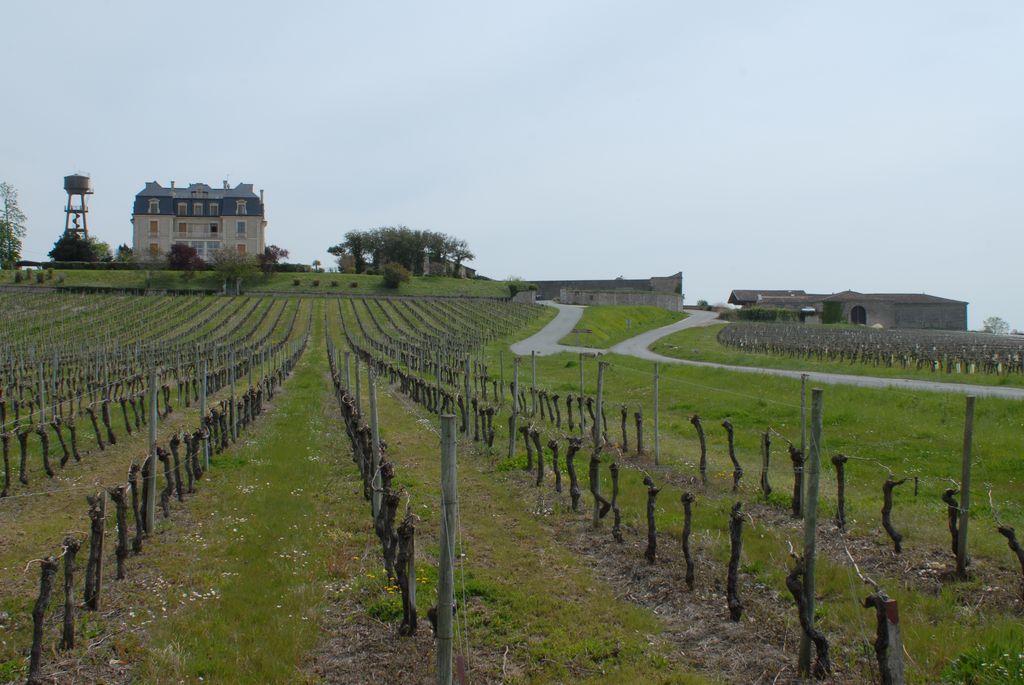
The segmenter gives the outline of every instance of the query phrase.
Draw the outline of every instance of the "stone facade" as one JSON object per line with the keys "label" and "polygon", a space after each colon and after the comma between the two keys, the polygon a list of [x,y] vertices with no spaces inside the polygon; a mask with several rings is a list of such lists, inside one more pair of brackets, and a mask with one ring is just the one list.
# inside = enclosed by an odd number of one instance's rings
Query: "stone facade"
{"label": "stone facade", "polygon": [[261,254],[265,247],[266,218],[263,191],[257,196],[251,184],[239,184],[232,189],[225,181],[222,189],[214,189],[205,184],[195,183],[186,188],[177,188],[173,182],[167,189],[155,181],[146,183],[145,189],[136,195],[132,217],[134,258],[139,261],[158,261],[164,259],[174,244],[183,243],[194,247],[201,258],[207,261],[215,250],[225,247],[247,255]]}
{"label": "stone facade", "polygon": [[552,281],[534,280],[529,281],[538,285],[538,300],[554,299],[559,297],[563,289],[575,291],[623,291],[671,293],[678,294],[682,300],[682,286],[683,276],[681,271],[666,277],[653,277],[646,279],[625,279],[563,280]]}
{"label": "stone facade", "polygon": [[587,305],[614,305],[647,306],[657,307],[671,311],[683,311],[683,295],[669,292],[611,291],[582,290],[566,288],[562,288],[559,297],[559,301],[564,304]]}

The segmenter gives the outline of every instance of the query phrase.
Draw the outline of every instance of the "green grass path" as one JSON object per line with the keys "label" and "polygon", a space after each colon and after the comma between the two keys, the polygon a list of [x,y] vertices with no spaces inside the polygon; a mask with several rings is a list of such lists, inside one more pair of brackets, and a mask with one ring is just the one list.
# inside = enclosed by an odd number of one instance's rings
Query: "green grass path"
{"label": "green grass path", "polygon": [[[157,563],[169,586],[148,611],[158,616],[134,659],[138,682],[277,683],[327,682],[310,673],[312,657],[326,645],[336,653],[359,653],[359,647],[320,630],[333,604],[359,607],[340,627],[368,622],[401,649],[414,653],[415,646],[396,637],[401,616],[400,597],[383,576],[380,551],[329,384],[320,317],[316,315],[311,344],[269,415],[229,453],[216,460],[216,483],[190,504],[191,529],[183,546],[162,544]],[[668,645],[658,638],[661,628],[656,616],[623,600],[555,540],[547,520],[537,517],[488,458],[460,444],[464,573],[458,576],[469,602],[470,671],[479,682],[500,680],[503,662],[508,682],[702,682],[671,662]],[[395,487],[405,487],[420,521],[417,525],[418,600],[421,632],[429,634],[425,610],[435,602],[439,488],[438,440],[419,411],[380,386],[379,402],[382,433],[396,467]],[[418,659],[416,682],[429,682],[433,671],[432,658]]]}
{"label": "green grass path", "polygon": [[577,341],[577,334],[570,334],[559,341],[559,344],[584,346],[605,349],[625,340],[650,330],[664,326],[686,318],[687,314],[680,312],[673,312],[653,306],[601,305],[586,307],[576,328],[592,330],[592,333],[580,334]]}
{"label": "green grass path", "polygon": [[271,412],[227,454],[214,460],[217,485],[192,501],[190,513],[195,525],[186,543],[199,548],[193,559],[175,559],[175,550],[161,550],[161,562],[176,588],[168,590],[167,601],[190,596],[189,605],[154,623],[148,639],[149,646],[138,674],[142,682],[192,682],[201,677],[207,682],[256,683],[301,682],[302,655],[314,645],[318,637],[317,620],[323,593],[326,547],[321,544],[328,522],[322,518],[322,492],[331,479],[333,455],[345,435],[327,420],[322,407],[330,395],[324,374],[326,366],[321,327],[315,326],[310,346]]}

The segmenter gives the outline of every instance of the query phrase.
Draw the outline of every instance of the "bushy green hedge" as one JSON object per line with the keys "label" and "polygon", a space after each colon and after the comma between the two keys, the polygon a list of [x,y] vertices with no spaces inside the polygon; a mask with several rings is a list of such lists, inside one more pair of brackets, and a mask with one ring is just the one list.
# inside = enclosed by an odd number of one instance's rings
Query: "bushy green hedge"
{"label": "bushy green hedge", "polygon": [[743,307],[745,308],[734,310],[721,312],[719,316],[723,319],[735,321],[778,322],[795,321],[799,321],[799,313],[793,310],[759,307]]}
{"label": "bushy green hedge", "polygon": [[383,267],[383,285],[388,288],[398,288],[401,283],[409,281],[411,276],[410,271],[398,263],[390,262]]}
{"label": "bushy green hedge", "polygon": [[279,263],[273,266],[273,271],[279,273],[307,273],[312,271],[311,266],[306,264],[290,263]]}
{"label": "bushy green hedge", "polygon": [[827,324],[842,323],[844,322],[843,311],[843,306],[841,302],[833,301],[828,301],[823,304],[822,319],[822,323]]}
{"label": "bushy green hedge", "polygon": [[66,270],[136,270],[140,268],[139,264],[128,262],[112,262],[56,261],[33,264],[29,265],[37,265],[43,268]]}
{"label": "bushy green hedge", "polygon": [[527,282],[520,280],[509,280],[508,285],[511,298],[521,291],[534,291],[538,290],[538,286],[536,284]]}

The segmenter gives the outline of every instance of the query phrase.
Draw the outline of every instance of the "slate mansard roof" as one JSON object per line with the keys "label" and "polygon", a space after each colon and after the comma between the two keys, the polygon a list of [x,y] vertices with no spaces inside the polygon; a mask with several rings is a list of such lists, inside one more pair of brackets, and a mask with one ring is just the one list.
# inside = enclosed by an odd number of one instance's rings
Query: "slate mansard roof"
{"label": "slate mansard roof", "polygon": [[[136,195],[133,212],[137,214],[149,214],[149,199],[159,199],[159,214],[174,214],[176,201],[222,201],[247,200],[246,214],[250,216],[263,216],[264,208],[251,183],[241,183],[232,188],[215,188],[203,183],[192,183],[187,188],[171,187],[163,187],[157,181],[147,182],[144,189]],[[220,213],[226,215],[233,215],[235,206],[221,206]]]}

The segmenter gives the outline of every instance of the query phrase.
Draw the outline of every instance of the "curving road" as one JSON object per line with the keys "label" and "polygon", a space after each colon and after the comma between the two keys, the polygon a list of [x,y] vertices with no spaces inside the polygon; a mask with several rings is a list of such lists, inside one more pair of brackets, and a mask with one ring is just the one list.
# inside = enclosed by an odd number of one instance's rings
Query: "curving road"
{"label": "curving road", "polygon": [[687,310],[688,318],[663,327],[646,332],[619,343],[607,350],[558,344],[558,341],[570,333],[582,316],[584,306],[566,305],[545,301],[540,303],[557,308],[559,313],[545,328],[528,338],[511,345],[512,352],[519,355],[528,355],[532,352],[543,355],[565,352],[580,352],[593,354],[616,353],[661,363],[713,368],[744,373],[752,373],[799,379],[804,375],[813,383],[879,388],[895,388],[918,391],[954,393],[1019,400],[1024,400],[1024,388],[946,383],[908,379],[865,376],[744,366],[671,358],[653,352],[648,348],[659,339],[683,329],[705,326],[717,322],[717,313],[698,310]]}

